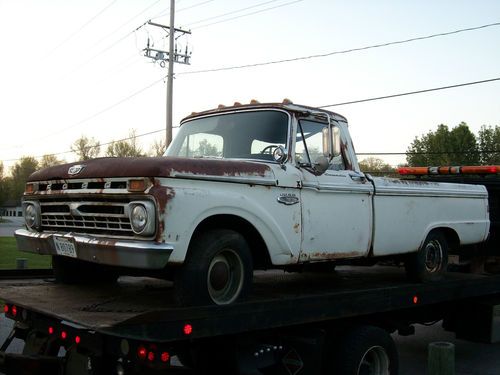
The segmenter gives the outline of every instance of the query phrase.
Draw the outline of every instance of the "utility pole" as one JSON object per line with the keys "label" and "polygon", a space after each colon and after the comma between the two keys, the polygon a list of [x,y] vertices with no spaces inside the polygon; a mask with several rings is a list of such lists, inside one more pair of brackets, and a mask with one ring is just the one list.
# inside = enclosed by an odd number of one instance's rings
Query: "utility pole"
{"label": "utility pole", "polygon": [[175,45],[175,33],[188,34],[192,32],[175,28],[175,0],[170,0],[170,21],[169,26],[163,25],[149,21],[147,24],[161,28],[168,32],[169,40],[169,47],[168,52],[163,50],[155,49],[150,46],[150,42],[148,38],[147,46],[144,50],[144,56],[153,59],[155,62],[160,61],[160,66],[165,68],[165,61],[168,61],[167,85],[166,96],[166,147],[168,147],[172,140],[172,114],[173,92],[174,64],[175,62],[189,65],[190,63],[191,53],[188,53],[187,45],[184,52],[179,54]]}

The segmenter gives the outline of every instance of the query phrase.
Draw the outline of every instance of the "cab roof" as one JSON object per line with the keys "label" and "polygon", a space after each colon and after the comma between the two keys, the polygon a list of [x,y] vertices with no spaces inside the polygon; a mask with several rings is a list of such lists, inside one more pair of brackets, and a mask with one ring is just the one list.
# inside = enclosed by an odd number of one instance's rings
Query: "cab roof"
{"label": "cab roof", "polygon": [[242,104],[237,102],[230,106],[219,105],[217,108],[199,112],[194,112],[180,121],[182,123],[200,117],[209,115],[220,114],[242,110],[261,109],[281,109],[290,112],[301,114],[305,116],[321,113],[327,114],[333,119],[337,121],[346,122],[347,124],[347,119],[343,116],[333,112],[319,108],[309,106],[292,104],[294,103],[286,100],[281,103],[261,103],[253,100],[248,104]]}

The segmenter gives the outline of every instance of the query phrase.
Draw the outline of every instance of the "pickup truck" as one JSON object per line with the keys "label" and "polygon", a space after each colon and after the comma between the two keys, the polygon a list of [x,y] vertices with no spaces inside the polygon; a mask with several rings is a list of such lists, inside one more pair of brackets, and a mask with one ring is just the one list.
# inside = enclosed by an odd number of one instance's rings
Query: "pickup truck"
{"label": "pickup truck", "polygon": [[345,118],[339,114],[290,102],[263,104],[254,101],[246,106],[240,104],[192,114],[184,119],[177,135],[162,158],[102,158],[47,168],[34,173],[29,177],[23,199],[26,228],[15,233],[19,250],[52,255],[56,280],[67,283],[113,281],[120,275],[140,272],[173,280],[175,296],[181,304],[230,304],[249,295],[254,270],[274,268],[293,270],[309,265],[374,263],[381,259],[404,263],[408,276],[417,281],[437,281],[447,269],[448,254],[462,245],[475,244],[486,240],[489,231],[488,196],[484,186],[371,177],[360,170]]}

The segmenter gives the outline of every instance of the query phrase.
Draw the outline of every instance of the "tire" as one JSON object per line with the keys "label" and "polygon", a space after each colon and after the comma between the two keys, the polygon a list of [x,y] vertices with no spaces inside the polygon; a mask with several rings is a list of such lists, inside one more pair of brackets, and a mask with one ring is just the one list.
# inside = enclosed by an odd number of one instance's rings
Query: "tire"
{"label": "tire", "polygon": [[[331,355],[327,355],[323,375],[363,375],[367,374],[374,375],[397,375],[399,366],[397,349],[394,342],[389,334],[384,330],[380,328],[372,326],[360,326],[350,331],[344,336],[343,340],[336,340],[336,345],[332,346]],[[337,339],[337,336],[330,339]]]}
{"label": "tire", "polygon": [[174,293],[179,305],[204,305],[208,304],[225,305],[244,299],[248,294],[251,288],[253,273],[252,257],[247,243],[242,235],[232,230],[211,230],[201,234],[192,240],[187,256],[181,268],[176,272],[174,282]]}
{"label": "tire", "polygon": [[110,267],[104,266],[99,264],[87,262],[80,260],[62,256],[52,256],[52,265],[56,282],[67,284],[81,284],[104,283],[115,283],[120,275]]}
{"label": "tire", "polygon": [[422,282],[437,281],[442,279],[447,269],[448,261],[448,252],[449,246],[444,234],[438,231],[429,233],[422,246],[417,252],[409,255],[405,263],[406,272],[409,278],[413,281]]}

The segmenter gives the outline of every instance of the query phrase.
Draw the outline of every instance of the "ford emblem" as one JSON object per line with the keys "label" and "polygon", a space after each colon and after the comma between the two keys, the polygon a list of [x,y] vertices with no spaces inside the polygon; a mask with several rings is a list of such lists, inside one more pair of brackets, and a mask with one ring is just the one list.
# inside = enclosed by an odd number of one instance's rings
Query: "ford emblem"
{"label": "ford emblem", "polygon": [[71,166],[68,171],[68,175],[72,176],[80,173],[86,166],[84,165],[73,165],[75,166]]}

